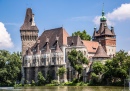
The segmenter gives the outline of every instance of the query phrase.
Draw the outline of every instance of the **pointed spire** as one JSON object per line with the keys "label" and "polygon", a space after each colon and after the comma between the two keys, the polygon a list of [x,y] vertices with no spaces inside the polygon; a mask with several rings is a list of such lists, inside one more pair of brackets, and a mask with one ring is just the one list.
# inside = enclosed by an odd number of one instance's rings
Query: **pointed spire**
{"label": "pointed spire", "polygon": [[50,52],[49,45],[49,38],[46,37],[46,48],[45,53],[49,53]]}
{"label": "pointed spire", "polygon": [[[109,57],[105,51],[100,43],[99,43],[98,49],[97,50],[94,56],[92,57],[95,58],[109,58]],[[100,42],[100,40],[98,41]]]}
{"label": "pointed spire", "polygon": [[38,29],[35,23],[34,18],[34,14],[32,13],[32,9],[30,8],[28,8],[26,12],[24,23],[21,27],[20,30],[37,30],[38,32]]}
{"label": "pointed spire", "polygon": [[32,55],[31,50],[31,48],[29,46],[27,52],[26,50],[26,55]]}
{"label": "pointed spire", "polygon": [[56,36],[56,45],[55,52],[61,52],[61,50],[59,46],[58,39],[59,41],[59,37]]}
{"label": "pointed spire", "polygon": [[104,8],[104,4],[103,2],[102,14],[102,18],[101,16],[100,21],[106,21],[107,20],[105,16]]}
{"label": "pointed spire", "polygon": [[106,15],[105,14],[104,9],[104,4],[103,2],[102,12],[102,16]]}
{"label": "pointed spire", "polygon": [[111,26],[111,31],[113,35],[115,35],[114,28],[115,27]]}
{"label": "pointed spire", "polygon": [[40,40],[38,38],[37,43],[37,45],[36,54],[40,54],[39,43],[40,45]]}
{"label": "pointed spire", "polygon": [[93,39],[95,35],[96,36],[97,35],[96,31],[97,33],[97,29],[95,25],[93,35]]}

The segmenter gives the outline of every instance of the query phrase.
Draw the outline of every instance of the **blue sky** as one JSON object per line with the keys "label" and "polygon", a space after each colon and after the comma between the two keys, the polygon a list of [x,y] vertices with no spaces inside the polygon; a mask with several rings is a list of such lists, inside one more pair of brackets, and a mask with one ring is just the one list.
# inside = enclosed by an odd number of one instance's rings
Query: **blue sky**
{"label": "blue sky", "polygon": [[9,0],[0,0],[0,49],[3,49],[11,51],[9,52],[17,51],[21,51],[21,43],[20,34],[19,30],[24,21],[26,10],[28,8],[32,8],[33,12],[35,15],[35,22],[39,29],[39,36],[44,30],[45,29],[50,29],[59,27],[63,26],[69,34],[70,35],[74,32],[79,30],[81,31],[86,30],[88,34],[92,35],[93,33],[93,29],[95,26],[99,29],[99,20],[101,15],[103,3],[104,3],[104,9],[106,16],[108,20],[108,27],[114,26],[115,32],[117,36],[117,52],[121,49],[128,51],[130,50],[130,0]]}

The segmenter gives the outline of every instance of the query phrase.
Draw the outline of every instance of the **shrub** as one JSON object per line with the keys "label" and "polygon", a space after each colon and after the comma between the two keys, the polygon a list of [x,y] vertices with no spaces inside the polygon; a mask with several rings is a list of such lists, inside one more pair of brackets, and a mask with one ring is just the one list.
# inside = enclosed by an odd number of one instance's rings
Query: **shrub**
{"label": "shrub", "polygon": [[51,84],[57,85],[55,86],[59,85],[59,82],[57,80],[53,80],[52,79]]}

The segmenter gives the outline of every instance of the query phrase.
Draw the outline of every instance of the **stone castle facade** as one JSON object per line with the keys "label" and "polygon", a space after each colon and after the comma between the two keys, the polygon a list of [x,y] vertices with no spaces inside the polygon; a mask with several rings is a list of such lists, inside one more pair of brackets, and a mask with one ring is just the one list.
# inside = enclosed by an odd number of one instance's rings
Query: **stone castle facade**
{"label": "stone castle facade", "polygon": [[[74,47],[77,51],[81,51],[85,57],[91,60],[90,64],[88,65],[83,65],[84,69],[82,74],[83,76],[83,81],[86,81],[88,73],[90,70],[91,63],[95,60],[104,60],[114,56],[116,51],[116,36],[114,32],[114,28],[112,26],[111,31],[107,26],[106,20],[107,22],[107,20],[104,15],[104,11],[102,12],[102,16],[100,22],[100,27],[98,31],[94,27],[94,32],[92,37],[92,41],[80,40],[82,39],[78,36],[69,36],[69,35],[63,27],[55,28],[56,29],[45,30],[38,38],[38,33],[39,31],[35,23],[34,19],[34,15],[31,8],[28,8],[26,12],[24,23],[21,27],[20,29],[22,45],[22,54],[23,62],[22,66],[23,70],[22,69],[23,79],[24,77],[26,81],[27,79],[29,83],[33,80],[36,82],[37,82],[37,78],[38,72],[42,71],[43,76],[47,79],[48,75],[53,80],[64,81],[62,82],[70,81],[74,78],[76,77],[77,73],[70,65],[67,55]],[[57,72],[60,67],[65,67],[67,71],[67,72],[64,73],[62,77],[57,76]]]}

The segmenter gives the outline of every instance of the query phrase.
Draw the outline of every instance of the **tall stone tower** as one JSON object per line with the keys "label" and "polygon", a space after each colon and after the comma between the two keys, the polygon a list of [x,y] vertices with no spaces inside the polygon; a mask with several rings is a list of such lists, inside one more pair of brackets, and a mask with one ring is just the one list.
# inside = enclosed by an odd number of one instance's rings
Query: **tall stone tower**
{"label": "tall stone tower", "polygon": [[94,28],[94,31],[92,39],[94,41],[100,42],[106,52],[108,56],[113,57],[115,55],[116,51],[116,36],[114,31],[114,27],[111,27],[111,29],[108,28],[107,23],[107,18],[105,16],[104,10],[102,10],[102,15],[100,19],[100,26],[98,32],[96,28]]}
{"label": "tall stone tower", "polygon": [[36,25],[35,26],[34,15],[32,12],[32,9],[30,8],[28,8],[26,12],[24,23],[21,27],[20,30],[21,35],[22,47],[22,56],[24,56],[26,52],[26,51],[28,48],[33,46],[36,41],[38,37],[38,33],[39,31]]}

